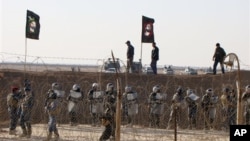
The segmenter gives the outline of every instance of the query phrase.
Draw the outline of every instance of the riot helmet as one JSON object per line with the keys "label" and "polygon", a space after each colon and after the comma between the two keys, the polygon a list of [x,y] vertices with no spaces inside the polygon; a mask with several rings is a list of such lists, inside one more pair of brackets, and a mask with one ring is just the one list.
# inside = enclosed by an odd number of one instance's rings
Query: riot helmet
{"label": "riot helmet", "polygon": [[153,90],[154,93],[156,93],[160,92],[160,86],[159,85],[155,85],[152,90]]}
{"label": "riot helmet", "polygon": [[57,82],[53,82],[55,83],[52,83],[52,90],[58,90],[60,86],[59,85]]}
{"label": "riot helmet", "polygon": [[132,87],[128,86],[125,87],[125,92],[127,93],[132,91]]}
{"label": "riot helmet", "polygon": [[112,91],[114,87],[115,86],[111,83],[108,83],[106,87],[107,92],[108,91]]}
{"label": "riot helmet", "polygon": [[93,83],[92,86],[92,88],[96,90],[99,86],[98,83]]}
{"label": "riot helmet", "polygon": [[245,89],[246,92],[249,93],[250,93],[250,85],[247,85]]}
{"label": "riot helmet", "polygon": [[80,92],[80,86],[78,84],[74,84],[72,88],[73,92],[74,91]]}
{"label": "riot helmet", "polygon": [[212,95],[213,91],[212,88],[210,88],[206,90],[206,94]]}
{"label": "riot helmet", "polygon": [[183,94],[183,88],[180,86],[179,86],[176,91],[178,94]]}

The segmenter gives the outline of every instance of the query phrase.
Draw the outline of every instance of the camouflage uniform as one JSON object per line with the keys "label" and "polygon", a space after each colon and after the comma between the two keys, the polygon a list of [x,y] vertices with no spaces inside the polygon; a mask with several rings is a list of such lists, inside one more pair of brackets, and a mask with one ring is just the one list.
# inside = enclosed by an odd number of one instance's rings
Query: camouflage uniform
{"label": "camouflage uniform", "polygon": [[153,91],[149,96],[149,108],[150,112],[149,115],[150,123],[149,127],[158,127],[159,129],[160,125],[160,117],[163,113],[164,107],[163,98],[164,100],[163,95],[160,90],[160,86],[157,85],[153,87]]}
{"label": "camouflage uniform", "polygon": [[222,125],[223,123],[222,128],[226,130],[230,129],[229,128],[229,125],[235,124],[236,108],[237,103],[236,98],[236,97],[233,91],[229,91],[231,90],[228,88],[224,88],[222,92],[223,92],[223,93],[220,98],[222,106],[222,112],[223,120]]}
{"label": "camouflage uniform", "polygon": [[189,123],[188,128],[191,129],[196,128],[196,125],[197,121],[196,123],[197,109],[197,105],[198,107],[197,101],[199,98],[199,97],[195,95],[193,91],[190,89],[188,89],[187,92],[187,96],[185,98],[186,104],[187,102],[188,110],[188,123],[189,121],[188,125]]}
{"label": "camouflage uniform", "polygon": [[20,113],[19,109],[20,111],[19,106],[19,101],[21,98],[21,96],[20,91],[18,87],[12,87],[12,93],[8,94],[7,97],[7,103],[10,120],[9,129],[9,134],[11,135],[15,134],[15,131],[19,117],[19,111]]}
{"label": "camouflage uniform", "polygon": [[22,101],[21,105],[21,109],[20,124],[21,127],[23,132],[21,136],[22,137],[26,137],[30,138],[30,137],[32,133],[30,117],[31,117],[31,113],[34,103],[34,95],[30,88],[26,87],[25,89],[24,87],[25,92],[25,96]]}
{"label": "camouflage uniform", "polygon": [[126,118],[127,117],[128,122],[128,126],[133,126],[133,121],[135,117],[136,114],[138,114],[138,106],[137,93],[133,91],[132,92],[132,88],[128,86],[125,87],[125,92],[123,93],[122,100],[122,104],[123,114]]}
{"label": "camouflage uniform", "polygon": [[[174,118],[176,121],[177,125],[178,128],[179,126],[179,125],[182,109],[186,108],[185,107],[184,94],[183,96],[184,91],[183,91],[182,87],[178,87],[177,90],[178,91],[174,94],[171,103],[172,101],[170,116],[170,118],[168,122],[168,126],[167,129],[168,129],[172,128],[173,120]],[[174,112],[176,112],[176,120],[174,116]]]}
{"label": "camouflage uniform", "polygon": [[216,115],[216,105],[218,101],[218,96],[214,95],[213,90],[210,88],[206,90],[206,94],[202,97],[201,105],[203,109],[204,116],[205,122],[205,129],[210,129],[208,128],[213,129],[214,127],[214,122]]}
{"label": "camouflage uniform", "polygon": [[57,122],[57,116],[60,110],[58,98],[57,100],[57,94],[52,91],[50,91],[50,94],[49,92],[47,102],[45,107],[46,111],[47,112],[49,116],[48,129],[48,134],[46,140],[46,141],[50,141],[52,137],[52,133],[54,132],[55,138],[57,140],[59,139],[59,135],[58,130],[56,126]]}
{"label": "camouflage uniform", "polygon": [[245,89],[245,91],[242,96],[242,100],[244,101],[244,105],[245,111],[244,110],[245,123],[246,125],[250,125],[250,85],[247,85]]}
{"label": "camouflage uniform", "polygon": [[92,89],[90,91],[89,89],[88,96],[88,100],[90,104],[90,113],[92,117],[92,125],[95,126],[96,124],[99,120],[99,119],[103,113],[104,109],[103,111],[104,106],[103,102],[104,96],[104,91],[102,91],[98,90],[98,86],[99,87],[97,83],[93,83],[92,85]]}
{"label": "camouflage uniform", "polygon": [[79,102],[83,100],[84,96],[82,91],[81,90],[79,85],[78,84],[74,84],[72,88],[72,91],[71,89],[68,98],[67,96],[68,104],[68,109],[70,120],[70,125],[73,126],[77,124],[77,115],[79,108]]}
{"label": "camouflage uniform", "polygon": [[116,125],[115,121],[116,117],[115,119],[116,111],[116,101],[117,93],[115,89],[114,91],[114,85],[112,83],[108,83],[107,86],[104,98],[104,110],[105,108],[104,115],[106,116],[110,116],[111,118],[110,122],[112,127],[112,130],[111,137],[114,141],[115,139],[115,133]]}

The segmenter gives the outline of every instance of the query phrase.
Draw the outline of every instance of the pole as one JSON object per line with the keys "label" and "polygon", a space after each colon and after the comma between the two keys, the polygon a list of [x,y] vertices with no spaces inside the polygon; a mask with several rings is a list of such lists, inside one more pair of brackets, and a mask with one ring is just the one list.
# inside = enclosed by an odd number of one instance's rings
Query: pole
{"label": "pole", "polygon": [[240,70],[240,66],[238,58],[236,54],[235,55],[238,67],[237,75],[237,79],[236,83],[238,96],[237,101],[237,125],[239,125],[243,124],[243,117],[242,112],[243,114],[242,99],[241,84]]}
{"label": "pole", "polygon": [[176,114],[177,110],[175,106],[174,108],[174,141],[177,141],[177,120],[176,122],[177,118],[177,112]]}
{"label": "pole", "polygon": [[27,49],[27,37],[25,40],[25,54],[24,67],[24,78],[26,74],[26,63]]}
{"label": "pole", "polygon": [[141,43],[141,47],[140,58],[140,59],[142,65],[142,41]]}
{"label": "pole", "polygon": [[[117,88],[117,98],[116,113],[116,124],[115,137],[115,141],[120,141],[120,130],[121,126],[120,128],[121,124],[121,100],[122,96],[120,87],[120,83],[117,67],[115,62],[115,65],[116,74]],[[111,52],[112,56],[114,63],[115,61],[115,60],[114,56],[112,51]]]}

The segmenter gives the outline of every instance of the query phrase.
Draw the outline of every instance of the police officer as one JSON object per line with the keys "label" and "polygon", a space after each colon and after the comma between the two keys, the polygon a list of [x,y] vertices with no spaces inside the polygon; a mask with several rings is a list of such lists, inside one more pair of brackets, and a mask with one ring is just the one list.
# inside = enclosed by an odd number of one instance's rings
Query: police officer
{"label": "police officer", "polygon": [[31,121],[30,120],[32,110],[34,103],[34,93],[31,89],[31,87],[30,83],[26,78],[24,90],[25,91],[24,96],[23,100],[22,98],[21,107],[20,124],[22,131],[22,135],[21,133],[20,137],[25,137],[30,138],[30,137],[32,133]]}
{"label": "police officer", "polygon": [[99,88],[99,84],[97,83],[93,83],[91,88],[88,93],[88,100],[90,104],[90,113],[92,117],[92,126],[96,126],[96,125],[98,122],[103,113],[104,109],[103,111],[104,106],[103,102],[104,96],[104,91],[100,91]]}
{"label": "police officer", "polygon": [[244,106],[245,110],[244,115],[245,119],[245,123],[246,125],[250,125],[250,85],[248,85],[245,87],[245,91],[242,96],[242,100],[244,101]]}
{"label": "police officer", "polygon": [[213,92],[212,88],[210,88],[206,90],[206,94],[202,97],[201,104],[201,105],[203,109],[204,116],[205,122],[205,130],[210,129],[214,129],[214,122],[216,115],[216,105],[218,102],[218,96],[216,96]]}
{"label": "police officer", "polygon": [[112,83],[108,83],[106,87],[106,90],[104,100],[104,109],[105,107],[104,115],[106,116],[110,116],[111,118],[110,122],[112,126],[112,130],[111,137],[112,140],[115,140],[115,131],[116,125],[115,121],[116,107],[116,99],[117,93],[115,89],[114,90],[114,85]]}
{"label": "police officer", "polygon": [[185,92],[187,92],[187,96],[185,98],[186,104],[187,102],[188,110],[188,129],[195,129],[196,127],[196,122],[197,124],[196,120],[197,110],[197,105],[198,107],[197,101],[199,98],[199,96],[195,95],[195,94],[192,89],[189,89]]}
{"label": "police officer", "polygon": [[16,129],[15,131],[19,117],[19,102],[21,98],[21,92],[18,86],[12,86],[11,91],[12,92],[7,95],[7,102],[9,117],[10,117],[9,132],[10,135],[15,135],[16,133]]}
{"label": "police officer", "polygon": [[50,92],[49,94],[48,92],[47,104],[46,102],[45,108],[47,113],[49,117],[48,128],[48,132],[47,137],[45,141],[50,141],[52,138],[52,136],[53,132],[55,136],[55,140],[58,140],[59,139],[59,135],[58,130],[56,126],[57,122],[57,116],[60,110],[59,111],[60,107],[59,102],[57,98],[57,94],[55,92],[51,91]]}
{"label": "police officer", "polygon": [[122,107],[124,116],[127,118],[128,122],[128,126],[131,127],[133,126],[133,122],[136,114],[138,114],[138,104],[137,93],[133,91],[131,86],[126,86],[125,88],[125,92],[123,93],[122,100]]}
{"label": "police officer", "polygon": [[228,130],[229,128],[229,110],[230,94],[230,89],[228,87],[224,87],[226,88],[223,88],[221,97],[220,98],[222,106],[222,125],[223,123],[222,128],[223,129]]}
{"label": "police officer", "polygon": [[83,100],[84,97],[83,92],[82,92],[80,87],[79,84],[74,84],[71,89],[67,98],[68,104],[68,109],[70,120],[70,124],[71,126],[75,126],[77,123],[77,115],[79,106],[79,102]]}
{"label": "police officer", "polygon": [[[174,118],[176,118],[175,121],[176,119],[177,126],[179,129],[180,115],[182,111],[183,108],[184,110],[185,106],[184,95],[184,91],[182,87],[180,86],[179,86],[176,91],[176,92],[173,96],[171,101],[172,103],[171,107],[170,118],[168,122],[168,126],[167,129],[168,129],[172,128],[172,124],[174,123],[172,123]],[[176,113],[176,117],[174,117],[174,112]]]}
{"label": "police officer", "polygon": [[149,110],[150,125],[148,126],[152,127],[156,127],[159,128],[160,126],[160,116],[162,115],[164,108],[163,98],[163,94],[161,93],[161,89],[159,85],[155,85],[152,90],[151,94],[149,96],[149,108],[150,112]]}

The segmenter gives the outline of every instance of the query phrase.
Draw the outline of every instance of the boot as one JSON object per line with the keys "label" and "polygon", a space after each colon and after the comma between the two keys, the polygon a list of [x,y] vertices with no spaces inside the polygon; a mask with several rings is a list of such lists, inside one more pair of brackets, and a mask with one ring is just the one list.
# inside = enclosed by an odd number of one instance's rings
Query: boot
{"label": "boot", "polygon": [[43,141],[50,141],[52,138],[52,132],[49,132],[46,139]]}
{"label": "boot", "polygon": [[58,130],[55,130],[54,133],[55,137],[55,141],[57,141],[59,139],[59,135]]}
{"label": "boot", "polygon": [[16,130],[14,128],[13,130],[9,130],[9,135],[16,135]]}
{"label": "boot", "polygon": [[26,137],[27,136],[27,132],[26,128],[22,128],[22,134],[18,137]]}
{"label": "boot", "polygon": [[27,133],[27,138],[30,138],[32,133],[32,129],[30,128],[28,128]]}

